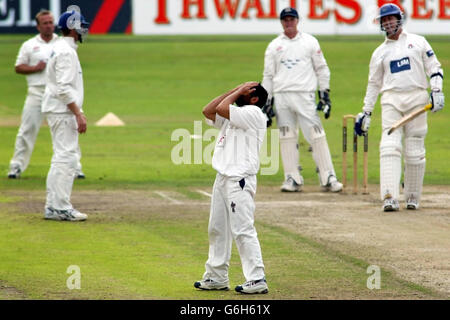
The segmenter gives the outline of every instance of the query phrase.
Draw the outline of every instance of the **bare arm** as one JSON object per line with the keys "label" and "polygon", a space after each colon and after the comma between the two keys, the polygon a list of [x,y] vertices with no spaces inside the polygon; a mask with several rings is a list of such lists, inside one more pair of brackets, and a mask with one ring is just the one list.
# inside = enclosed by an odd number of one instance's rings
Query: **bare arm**
{"label": "bare arm", "polygon": [[215,117],[217,112],[216,108],[226,97],[235,92],[239,89],[241,85],[240,85],[235,88],[217,97],[210,102],[204,107],[203,112],[204,116],[208,119],[215,121]]}
{"label": "bare arm", "polygon": [[17,73],[26,75],[40,72],[44,70],[46,66],[46,64],[44,61],[40,61],[36,66],[30,66],[25,64],[21,64],[15,67],[15,72]]}
{"label": "bare arm", "polygon": [[216,112],[221,116],[227,119],[230,117],[229,110],[230,105],[234,103],[238,98],[239,96],[244,95],[248,95],[252,92],[256,90],[252,88],[258,85],[258,82],[246,82],[238,87],[230,94],[223,99],[219,104],[216,109]]}
{"label": "bare arm", "polygon": [[85,133],[87,129],[87,123],[85,115],[81,112],[80,108],[77,106],[75,102],[71,102],[73,103],[69,103],[67,106],[76,117],[76,119],[78,127],[78,132],[81,133]]}

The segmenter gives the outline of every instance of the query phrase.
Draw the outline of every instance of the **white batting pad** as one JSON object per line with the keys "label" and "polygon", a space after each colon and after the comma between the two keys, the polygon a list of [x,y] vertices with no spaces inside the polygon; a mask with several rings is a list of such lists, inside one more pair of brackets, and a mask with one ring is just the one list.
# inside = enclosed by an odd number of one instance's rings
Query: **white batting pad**
{"label": "white batting pad", "polygon": [[301,178],[298,167],[299,165],[298,135],[298,130],[295,130],[289,127],[280,127],[280,148],[281,156],[286,180],[289,174],[298,184],[302,184],[303,179]]}
{"label": "white batting pad", "polygon": [[404,196],[406,201],[411,197],[416,199],[419,203],[422,191],[424,174],[425,170],[425,160],[422,164],[405,164],[404,183]]}
{"label": "white batting pad", "polygon": [[419,164],[425,161],[425,154],[424,137],[407,137],[405,140],[405,163],[415,164]]}
{"label": "white batting pad", "polygon": [[329,148],[327,143],[325,131],[321,128],[317,126],[311,127],[311,137],[312,155],[318,169],[319,179],[321,186],[326,186],[329,182],[329,176],[335,176],[335,172],[333,166]]}
{"label": "white batting pad", "polygon": [[401,139],[401,134],[395,133],[390,136],[383,134],[382,141],[380,147],[380,194],[381,200],[384,200],[388,194],[398,201],[399,195],[400,182],[401,174],[401,157],[402,147],[400,139]]}
{"label": "white batting pad", "polygon": [[422,191],[423,181],[425,170],[425,162],[426,164],[425,156],[424,137],[409,137],[405,139],[405,161],[404,184],[404,195],[406,200],[411,197],[415,198],[419,202],[421,195]]}

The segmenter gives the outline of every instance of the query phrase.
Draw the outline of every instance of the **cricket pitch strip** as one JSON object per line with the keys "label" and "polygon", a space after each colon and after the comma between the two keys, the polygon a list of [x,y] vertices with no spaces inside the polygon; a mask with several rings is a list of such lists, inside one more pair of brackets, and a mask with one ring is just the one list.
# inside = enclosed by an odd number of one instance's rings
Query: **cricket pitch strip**
{"label": "cricket pitch strip", "polygon": [[[419,210],[414,211],[405,209],[404,201],[400,201],[400,212],[382,212],[378,185],[369,185],[369,195],[353,195],[350,190],[346,193],[321,192],[318,186],[305,186],[303,192],[295,193],[281,193],[278,187],[258,186],[256,197],[256,206],[255,221],[284,228],[289,231],[304,236],[339,252],[365,261],[393,273],[400,278],[432,289],[450,298],[450,186],[425,186]],[[88,222],[97,219],[109,220],[138,219],[162,212],[166,215],[185,217],[194,214],[203,216],[208,220],[211,188],[188,187],[191,195],[171,189],[96,191],[73,190],[72,201],[74,206],[89,215]],[[34,213],[43,211],[45,199],[45,190],[40,191],[6,191],[5,196],[20,197],[22,201],[12,204],[0,204],[0,209],[7,205],[16,207],[11,210],[23,213]]]}

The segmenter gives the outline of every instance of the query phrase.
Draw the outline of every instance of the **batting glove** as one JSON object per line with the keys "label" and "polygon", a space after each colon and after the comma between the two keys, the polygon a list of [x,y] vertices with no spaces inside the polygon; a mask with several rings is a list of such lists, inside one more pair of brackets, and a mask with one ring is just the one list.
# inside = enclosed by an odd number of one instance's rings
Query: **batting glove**
{"label": "batting glove", "polygon": [[357,115],[355,122],[355,126],[354,129],[356,134],[360,136],[364,136],[367,135],[370,126],[371,118],[371,112],[362,112]]}
{"label": "batting glove", "polygon": [[432,109],[430,109],[434,112],[436,112],[443,109],[445,101],[444,94],[443,92],[439,91],[432,91],[430,95],[430,100],[432,105]]}
{"label": "batting glove", "polygon": [[316,110],[319,111],[323,111],[324,113],[325,119],[328,119],[330,115],[331,111],[331,102],[329,96],[330,89],[327,89],[326,90],[318,91],[319,99]]}

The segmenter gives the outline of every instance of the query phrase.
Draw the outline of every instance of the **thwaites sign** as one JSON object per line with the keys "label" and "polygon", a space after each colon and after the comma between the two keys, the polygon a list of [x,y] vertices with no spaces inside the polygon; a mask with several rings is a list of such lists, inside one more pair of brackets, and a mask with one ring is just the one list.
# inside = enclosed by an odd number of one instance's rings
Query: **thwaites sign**
{"label": "thwaites sign", "polygon": [[36,22],[34,18],[36,14],[42,9],[47,9],[53,12],[56,23],[58,18],[66,9],[69,5],[75,4],[79,6],[83,15],[91,24],[90,29],[90,33],[99,34],[111,32],[120,33],[130,33],[132,28],[131,23],[131,0],[0,0],[0,33],[32,33],[36,32]]}
{"label": "thwaites sign", "polygon": [[303,31],[314,34],[376,34],[380,32],[379,24],[374,21],[378,13],[379,7],[386,3],[394,3],[398,5],[404,10],[406,18],[405,26],[408,31],[423,34],[450,34],[450,0],[400,0],[394,1],[372,0],[134,0],[132,6],[133,33],[138,34],[275,34],[281,32],[281,26],[279,20],[279,14],[282,9],[289,6],[297,9],[300,15],[300,27]]}

